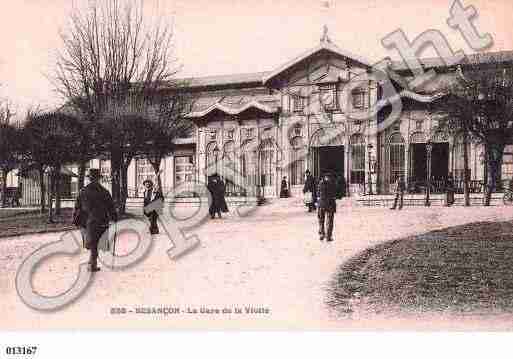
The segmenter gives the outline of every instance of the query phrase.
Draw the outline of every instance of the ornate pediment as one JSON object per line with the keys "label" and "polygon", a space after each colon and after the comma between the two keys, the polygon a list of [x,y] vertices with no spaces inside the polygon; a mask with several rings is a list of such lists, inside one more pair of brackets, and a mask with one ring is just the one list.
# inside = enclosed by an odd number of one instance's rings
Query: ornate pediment
{"label": "ornate pediment", "polygon": [[[371,67],[370,61],[360,56],[353,54],[338,47],[331,42],[326,41],[322,41],[319,45],[309,50],[292,60],[284,64],[268,74],[263,79],[263,84],[272,87],[281,87],[281,81],[285,77],[290,77],[290,74],[306,68],[316,61],[324,59],[334,63],[338,63],[340,68],[343,69],[345,64],[349,62],[353,63],[357,66],[366,69]],[[318,68],[314,66],[314,71],[318,71]],[[343,71],[341,75],[346,74]]]}

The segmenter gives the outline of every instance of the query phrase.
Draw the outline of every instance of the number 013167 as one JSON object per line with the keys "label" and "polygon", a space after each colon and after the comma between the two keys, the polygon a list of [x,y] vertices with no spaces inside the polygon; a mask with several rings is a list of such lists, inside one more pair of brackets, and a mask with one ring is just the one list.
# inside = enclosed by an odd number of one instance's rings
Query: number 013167
{"label": "number 013167", "polygon": [[37,346],[7,346],[5,349],[5,353],[8,355],[18,356],[19,355],[32,355],[36,354],[37,348]]}

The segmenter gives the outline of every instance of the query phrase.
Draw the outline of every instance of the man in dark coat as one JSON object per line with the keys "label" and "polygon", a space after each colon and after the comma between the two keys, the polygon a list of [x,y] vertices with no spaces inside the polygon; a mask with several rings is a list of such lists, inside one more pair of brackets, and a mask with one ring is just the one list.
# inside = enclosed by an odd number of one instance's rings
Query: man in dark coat
{"label": "man in dark coat", "polygon": [[306,204],[308,208],[308,212],[312,212],[315,208],[315,203],[317,199],[316,192],[317,192],[316,183],[315,179],[314,178],[311,174],[309,170],[306,170],[305,175],[306,176],[303,191],[304,195],[305,194],[309,192],[312,193],[312,200],[310,203],[306,203]]}
{"label": "man in dark coat", "polygon": [[108,191],[100,185],[100,169],[89,169],[89,175],[90,183],[81,190],[75,204],[75,208],[73,216],[73,223],[81,228],[85,246],[90,252],[90,257],[88,270],[91,272],[96,272],[100,270],[97,264],[99,240],[108,228],[109,220],[117,221],[117,215],[112,197]]}
{"label": "man in dark coat", "polygon": [[[143,182],[144,187],[145,185],[144,198],[144,207],[155,201],[159,200],[163,200],[163,195],[158,189],[154,189],[154,183],[148,179]],[[147,212],[143,210],[144,215],[149,219],[150,223],[150,234],[158,234],[159,230],[157,222],[158,222],[158,214],[156,210],[150,211],[152,212]]]}
{"label": "man in dark coat", "polygon": [[209,208],[209,213],[212,219],[214,219],[216,214],[218,214],[218,217],[221,218],[221,212],[228,212],[228,210],[225,198],[225,186],[219,175],[215,174],[209,178],[207,187],[210,193],[212,198],[212,202]]}
{"label": "man in dark coat", "polygon": [[[331,173],[327,172],[322,177],[318,185],[318,191],[319,199],[318,206],[319,234],[321,242],[326,236],[328,241],[333,241],[334,215],[336,211],[336,195],[337,191],[335,179]],[[326,229],[325,233],[325,222],[327,218]]]}
{"label": "man in dark coat", "polygon": [[285,175],[282,179],[281,183],[280,192],[280,198],[288,198],[289,196],[289,190],[286,176]]}
{"label": "man in dark coat", "polygon": [[[228,209],[226,201],[226,187],[225,183],[222,178],[223,177],[217,176],[218,187],[219,207],[222,213],[227,213]],[[221,215],[218,216],[221,217]]]}
{"label": "man in dark coat", "polygon": [[454,204],[455,200],[455,193],[454,182],[452,173],[449,173],[445,183],[446,196],[445,203],[446,206],[451,206]]}
{"label": "man in dark coat", "polygon": [[402,176],[399,176],[396,181],[395,188],[395,194],[394,203],[392,207],[389,209],[394,210],[395,210],[399,202],[398,210],[401,210],[403,206],[403,200],[405,188],[405,184],[403,179]]}

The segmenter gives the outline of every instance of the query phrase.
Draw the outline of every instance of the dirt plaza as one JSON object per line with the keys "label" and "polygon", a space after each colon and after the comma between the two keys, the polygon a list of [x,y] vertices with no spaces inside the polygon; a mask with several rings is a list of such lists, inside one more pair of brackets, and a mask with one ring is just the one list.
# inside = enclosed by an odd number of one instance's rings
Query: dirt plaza
{"label": "dirt plaza", "polygon": [[[473,222],[508,221],[513,218],[513,208],[502,206],[480,207],[405,207],[401,212],[389,210],[385,207],[362,207],[347,199],[339,201],[335,221],[335,241],[331,243],[320,242],[317,237],[317,220],[314,213],[309,214],[297,198],[278,200],[260,207],[246,217],[237,216],[234,210],[222,219],[209,221],[194,230],[200,240],[198,247],[175,261],[170,260],[166,253],[170,246],[168,239],[161,235],[156,237],[150,254],[140,263],[124,271],[113,272],[105,268],[95,275],[89,288],[76,302],[57,312],[39,312],[25,306],[18,296],[15,287],[16,272],[22,261],[40,246],[59,239],[59,233],[8,238],[0,240],[0,309],[3,313],[0,325],[2,329],[67,329],[78,328],[97,329],[258,329],[435,329],[462,330],[485,329],[496,330],[513,328],[513,315],[504,313],[491,315],[476,314],[426,313],[408,314],[378,313],[372,314],[356,312],[341,318],[326,305],[326,287],[340,265],[367,248],[396,239]],[[79,264],[88,258],[84,250],[79,256],[51,256],[34,273],[33,288],[45,296],[53,296],[65,291],[75,280]],[[123,237],[118,240],[118,253],[127,252],[134,243],[133,239]]]}

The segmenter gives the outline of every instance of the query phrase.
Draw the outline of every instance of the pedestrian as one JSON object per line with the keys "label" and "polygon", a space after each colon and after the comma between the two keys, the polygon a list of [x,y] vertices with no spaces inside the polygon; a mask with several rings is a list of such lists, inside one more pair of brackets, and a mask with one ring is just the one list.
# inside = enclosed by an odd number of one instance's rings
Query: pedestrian
{"label": "pedestrian", "polygon": [[[392,207],[389,209],[394,210],[396,209],[401,210],[403,206],[403,200],[405,188],[405,184],[403,179],[402,176],[399,176],[396,181],[395,186],[395,194],[394,203]],[[398,204],[399,201],[399,206]]]}
{"label": "pedestrian", "polygon": [[308,208],[308,212],[312,212],[316,208],[315,203],[317,199],[316,197],[317,188],[315,179],[311,174],[308,168],[305,172],[305,182],[304,186],[303,191],[305,198],[305,204]]}
{"label": "pedestrian", "polygon": [[455,200],[455,194],[454,182],[452,173],[449,173],[447,178],[446,179],[445,184],[446,198],[445,205],[449,207],[453,205]]}
{"label": "pedestrian", "polygon": [[[226,200],[226,186],[224,181],[222,177],[218,176],[218,188],[219,204],[220,210],[223,214],[228,212],[228,208]],[[219,218],[221,218],[221,216],[219,213]]]}
{"label": "pedestrian", "polygon": [[[322,242],[326,236],[328,242],[333,240],[334,215],[336,211],[336,194],[337,192],[336,183],[332,173],[325,172],[318,184],[318,196],[319,200],[318,207],[319,233],[319,238]],[[325,223],[327,228],[325,229]]]}
{"label": "pedestrian", "polygon": [[281,183],[280,194],[280,198],[288,198],[289,196],[289,190],[286,176],[285,175],[282,179]]}
{"label": "pedestrian", "polygon": [[142,183],[145,187],[144,196],[144,205],[143,212],[145,216],[149,219],[150,225],[150,234],[154,235],[155,234],[159,234],[158,221],[158,217],[159,215],[157,210],[150,211],[146,211],[144,208],[154,202],[159,201],[163,201],[164,199],[162,194],[159,189],[155,189],[152,180],[147,179]]}
{"label": "pedestrian", "polygon": [[75,204],[73,216],[73,223],[80,228],[83,237],[85,249],[90,250],[90,256],[88,268],[89,272],[96,272],[100,270],[97,263],[98,255],[98,244],[100,239],[106,232],[110,221],[117,221],[117,215],[111,194],[99,183],[101,175],[99,169],[90,169],[88,175],[90,183],[80,191]]}
{"label": "pedestrian", "polygon": [[221,212],[228,212],[228,209],[225,198],[225,187],[223,182],[217,173],[213,175],[211,177],[210,175],[207,186],[212,198],[211,204],[209,208],[209,213],[212,219],[214,220],[216,213],[220,219],[222,217]]}

